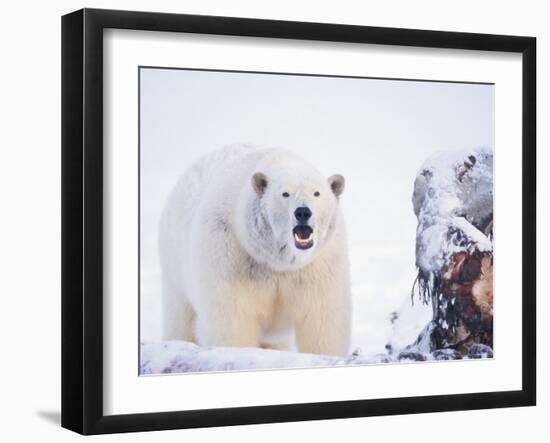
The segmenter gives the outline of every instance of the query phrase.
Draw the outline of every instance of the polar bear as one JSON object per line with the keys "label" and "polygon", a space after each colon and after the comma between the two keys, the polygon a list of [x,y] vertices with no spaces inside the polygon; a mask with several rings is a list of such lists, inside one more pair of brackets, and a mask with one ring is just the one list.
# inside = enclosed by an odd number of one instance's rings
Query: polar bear
{"label": "polar bear", "polygon": [[303,159],[288,150],[241,145],[227,147],[207,155],[195,164],[182,176],[169,197],[162,214],[159,230],[160,261],[162,270],[164,339],[192,341],[202,346],[262,347],[276,349],[293,349],[295,345],[299,352],[336,355],[344,355],[348,352],[351,322],[351,299],[345,226],[339,202],[345,183],[342,175],[333,175],[327,179]]}

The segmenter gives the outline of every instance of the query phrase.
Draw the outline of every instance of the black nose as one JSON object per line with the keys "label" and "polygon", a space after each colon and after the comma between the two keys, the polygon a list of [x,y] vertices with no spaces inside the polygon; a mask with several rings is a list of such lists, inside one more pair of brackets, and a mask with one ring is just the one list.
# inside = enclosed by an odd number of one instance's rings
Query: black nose
{"label": "black nose", "polygon": [[305,223],[308,221],[312,214],[311,210],[307,207],[299,207],[295,210],[294,214],[299,223]]}

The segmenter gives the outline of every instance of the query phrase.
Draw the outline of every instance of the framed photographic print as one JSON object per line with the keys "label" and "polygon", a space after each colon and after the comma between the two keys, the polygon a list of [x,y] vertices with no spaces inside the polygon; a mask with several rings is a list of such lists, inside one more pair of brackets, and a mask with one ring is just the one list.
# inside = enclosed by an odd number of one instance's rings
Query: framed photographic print
{"label": "framed photographic print", "polygon": [[62,426],[84,434],[92,434],[535,405],[536,398],[536,291],[535,78],[536,42],[534,38],[235,18],[84,9],[62,17],[62,252]]}

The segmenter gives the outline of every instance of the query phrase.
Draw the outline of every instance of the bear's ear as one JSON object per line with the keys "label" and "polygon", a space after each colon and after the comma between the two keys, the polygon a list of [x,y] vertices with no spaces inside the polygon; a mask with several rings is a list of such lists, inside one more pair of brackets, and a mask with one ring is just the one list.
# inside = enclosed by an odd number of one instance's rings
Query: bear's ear
{"label": "bear's ear", "polygon": [[256,193],[261,197],[265,191],[266,188],[268,184],[268,180],[265,174],[264,174],[260,172],[256,172],[252,177],[251,182],[252,182],[252,186]]}
{"label": "bear's ear", "polygon": [[328,182],[330,186],[332,191],[336,197],[338,197],[343,193],[345,185],[345,180],[343,176],[339,174],[334,174],[336,175],[333,175],[328,178]]}

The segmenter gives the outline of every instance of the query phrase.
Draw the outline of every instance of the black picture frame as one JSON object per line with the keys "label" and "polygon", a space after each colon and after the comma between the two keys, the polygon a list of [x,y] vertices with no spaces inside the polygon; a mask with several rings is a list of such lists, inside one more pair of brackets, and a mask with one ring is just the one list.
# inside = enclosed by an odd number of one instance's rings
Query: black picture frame
{"label": "black picture frame", "polygon": [[[536,38],[527,37],[432,31],[208,16],[84,9],[63,16],[62,21],[62,426],[82,434],[93,434],[296,421],[524,406],[536,405]],[[309,40],[505,52],[522,54],[523,79],[522,116],[522,198],[522,248],[522,389],[515,391],[377,399],[299,404],[291,404],[122,415],[103,415],[103,297],[103,110],[103,30],[108,28]]]}

